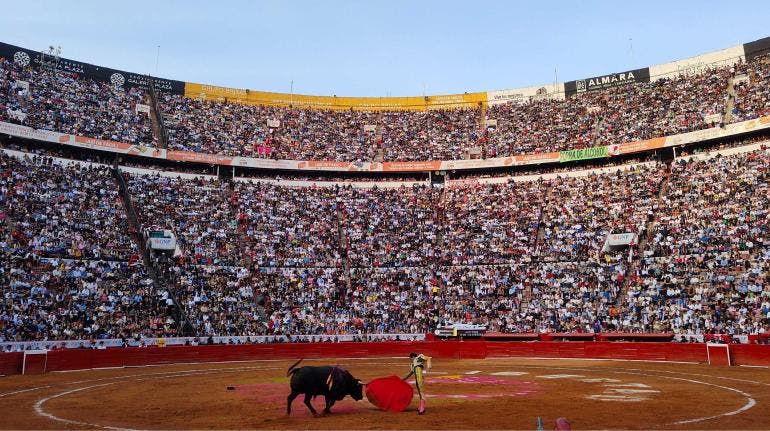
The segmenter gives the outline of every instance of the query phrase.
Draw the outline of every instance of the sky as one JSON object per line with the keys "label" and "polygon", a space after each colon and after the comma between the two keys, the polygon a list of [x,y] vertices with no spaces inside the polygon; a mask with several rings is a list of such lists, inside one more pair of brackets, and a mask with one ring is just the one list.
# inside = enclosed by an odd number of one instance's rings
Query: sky
{"label": "sky", "polygon": [[61,45],[62,57],[123,70],[172,79],[231,87],[301,94],[352,96],[396,96],[444,94],[507,89],[579,79],[672,61],[770,36],[770,8],[765,0],[748,1],[678,0],[561,1],[347,0],[306,1],[274,0],[256,1],[140,0],[117,2],[105,0],[49,1],[39,0],[5,1],[0,16],[0,41],[35,50]]}

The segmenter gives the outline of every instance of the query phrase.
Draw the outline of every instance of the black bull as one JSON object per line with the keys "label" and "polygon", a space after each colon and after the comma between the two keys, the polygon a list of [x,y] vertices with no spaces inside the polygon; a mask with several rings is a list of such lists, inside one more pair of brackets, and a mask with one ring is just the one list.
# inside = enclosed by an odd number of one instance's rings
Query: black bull
{"label": "black bull", "polygon": [[323,413],[328,414],[336,401],[342,400],[345,396],[349,395],[356,401],[363,399],[363,383],[354,377],[346,370],[338,366],[306,366],[299,368],[295,368],[301,360],[290,367],[287,372],[287,376],[291,376],[290,384],[291,392],[287,399],[287,415],[291,415],[291,404],[299,394],[305,394],[304,403],[315,417],[318,413],[313,407],[310,400],[320,395],[325,397],[326,404]]}

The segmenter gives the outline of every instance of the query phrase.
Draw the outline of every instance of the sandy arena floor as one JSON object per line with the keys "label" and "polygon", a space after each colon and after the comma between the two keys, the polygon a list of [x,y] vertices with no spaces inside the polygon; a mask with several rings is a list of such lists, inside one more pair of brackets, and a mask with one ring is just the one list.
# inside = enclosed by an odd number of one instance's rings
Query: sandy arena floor
{"label": "sandy arena floor", "polygon": [[[117,429],[524,429],[535,430],[537,417],[541,417],[546,430],[553,429],[556,418],[565,416],[575,429],[770,429],[770,369],[742,367],[722,368],[699,364],[572,360],[488,359],[484,360],[436,360],[427,376],[427,413],[423,416],[416,415],[416,401],[403,413],[382,413],[365,400],[355,403],[350,397],[335,405],[330,416],[313,419],[300,397],[294,401],[292,416],[286,417],[286,397],[289,391],[286,369],[293,361],[284,360],[210,364],[193,364],[54,373],[37,376],[11,376],[0,378],[0,429]],[[408,358],[305,360],[302,365],[341,364],[360,380],[389,375],[405,375],[408,371]],[[320,412],[324,399],[319,397],[314,404]]]}

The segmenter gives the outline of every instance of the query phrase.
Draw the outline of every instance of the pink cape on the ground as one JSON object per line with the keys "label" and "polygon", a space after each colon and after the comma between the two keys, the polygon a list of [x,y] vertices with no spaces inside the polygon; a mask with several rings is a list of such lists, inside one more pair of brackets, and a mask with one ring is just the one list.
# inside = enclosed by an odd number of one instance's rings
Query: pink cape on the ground
{"label": "pink cape on the ground", "polygon": [[370,403],[383,410],[396,412],[400,412],[406,409],[412,401],[414,394],[412,386],[405,382],[400,378],[396,376],[386,376],[388,377],[376,378],[369,382],[366,386],[365,394]]}

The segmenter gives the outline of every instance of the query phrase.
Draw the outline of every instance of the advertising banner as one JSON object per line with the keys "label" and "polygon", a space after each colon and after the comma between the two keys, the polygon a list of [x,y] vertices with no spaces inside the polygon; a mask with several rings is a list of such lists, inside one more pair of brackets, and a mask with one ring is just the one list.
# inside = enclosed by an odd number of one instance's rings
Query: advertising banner
{"label": "advertising banner", "polygon": [[201,153],[186,151],[168,150],[166,159],[171,160],[200,163],[224,165],[232,165],[232,157]]}
{"label": "advertising banner", "polygon": [[555,163],[560,162],[560,152],[549,152],[547,153],[539,153],[519,155],[514,156],[516,166],[517,165],[539,164],[548,163]]}
{"label": "advertising banner", "polygon": [[487,103],[487,92],[480,92],[478,93],[467,93],[451,95],[440,95],[426,96],[424,99],[426,103],[426,109],[446,109],[469,108],[473,109],[477,108],[482,104]]}
{"label": "advertising banner", "polygon": [[94,138],[71,135],[67,135],[67,140],[62,143],[83,148],[87,148],[104,151],[108,151],[118,153],[129,155],[158,158],[166,158],[166,150],[159,149],[154,147],[119,142]]}
{"label": "advertising banner", "polygon": [[353,97],[319,96],[257,91],[214,86],[187,82],[185,86],[185,96],[195,99],[218,101],[224,101],[247,104],[293,107],[308,109],[348,109],[374,111],[381,110],[406,110],[423,111],[431,109],[470,108],[477,108],[479,103],[487,103],[487,92],[448,95],[393,97]]}
{"label": "advertising banner", "polygon": [[340,171],[354,171],[359,169],[356,165],[351,162],[331,161],[320,161],[313,160],[309,161],[302,161],[298,162],[298,167],[301,169],[324,170],[328,169]]}
{"label": "advertising banner", "polygon": [[627,247],[638,242],[637,239],[637,235],[633,233],[622,233],[618,234],[612,234],[608,235],[602,248],[602,252],[607,252],[611,250],[615,250],[619,248]]}
{"label": "advertising banner", "polygon": [[506,158],[475,159],[463,160],[458,160],[442,161],[439,170],[473,169],[488,168],[507,166],[513,166],[513,157],[508,157]]}
{"label": "advertising banner", "polygon": [[0,122],[0,134],[116,153],[163,159],[232,166],[238,166],[265,169],[298,170],[311,170],[341,172],[367,171],[374,172],[404,172],[491,168],[564,162],[582,160],[649,151],[665,147],[678,146],[713,139],[733,136],[748,132],[770,129],[770,117],[761,117],[757,119],[682,134],[612,145],[558,152],[528,154],[486,159],[406,162],[360,162],[279,160],[248,157],[231,157],[201,153],[160,149],[152,147],[59,133],[4,122]]}
{"label": "advertising banner", "polygon": [[770,37],[766,37],[755,41],[744,44],[743,48],[746,61],[751,61],[760,56],[770,53]]}
{"label": "advertising banner", "polygon": [[565,98],[564,83],[557,83],[555,84],[550,84],[506,90],[487,91],[487,100],[489,105],[495,105],[507,103],[518,104],[523,104],[532,101],[549,99],[562,100]]}
{"label": "advertising banner", "polygon": [[149,238],[150,245],[152,249],[157,250],[175,250],[176,246],[176,240],[173,238],[157,237]]}
{"label": "advertising banner", "polygon": [[[413,162],[392,162],[372,163],[369,171],[376,170],[379,166],[381,171],[386,172],[398,172],[421,171],[431,171],[440,170],[441,166],[441,161],[417,161]],[[373,166],[376,169],[372,169]]]}
{"label": "advertising banner", "polygon": [[564,85],[566,97],[570,97],[582,93],[600,90],[643,82],[650,82],[650,72],[649,68],[642,68],[623,72],[615,73],[579,80],[566,82]]}
{"label": "advertising banner", "polygon": [[727,67],[739,61],[743,58],[744,52],[743,46],[739,45],[734,47],[712,52],[689,58],[658,65],[650,66],[650,74],[652,80],[659,80],[665,78],[670,78],[682,75],[693,75],[702,73],[712,68],[721,67]]}
{"label": "advertising banner", "polygon": [[724,127],[716,127],[660,138],[665,140],[665,147],[677,146],[736,135],[742,133],[760,130],[770,129],[770,117],[761,117],[756,119],[735,123],[729,124]]}
{"label": "advertising banner", "polygon": [[156,90],[176,94],[184,94],[184,82],[155,77],[103,67],[64,58],[55,59],[42,53],[0,42],[0,56],[14,62],[23,67],[30,66],[39,68],[43,62],[55,66],[58,71],[73,73],[99,81],[122,87],[138,87],[147,88],[152,78]]}
{"label": "advertising banner", "polygon": [[30,127],[4,122],[0,122],[0,134],[8,135],[23,138],[55,143],[58,143],[69,140],[69,135],[51,131],[34,129]]}
{"label": "advertising banner", "polygon": [[605,158],[609,156],[608,150],[607,146],[601,146],[597,147],[594,147],[564,151],[559,152],[559,160],[561,163],[582,160],[600,158]]}
{"label": "advertising banner", "polygon": [[658,149],[664,147],[667,138],[663,137],[646,140],[624,143],[619,146],[619,154],[627,154],[646,151]]}

